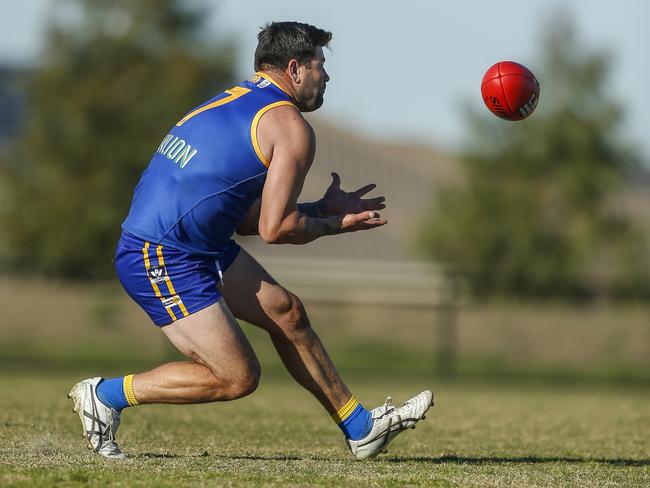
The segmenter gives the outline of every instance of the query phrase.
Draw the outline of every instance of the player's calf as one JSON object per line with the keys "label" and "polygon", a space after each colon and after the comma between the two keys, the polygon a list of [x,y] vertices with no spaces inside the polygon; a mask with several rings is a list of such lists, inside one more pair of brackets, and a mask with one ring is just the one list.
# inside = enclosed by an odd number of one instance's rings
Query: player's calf
{"label": "player's calf", "polygon": [[199,356],[193,357],[196,363],[205,367],[206,401],[224,401],[238,399],[253,393],[257,388],[259,384],[261,373],[261,367],[255,354],[249,354],[239,358],[239,360],[234,360],[226,367],[222,364],[212,363],[209,358],[201,359]]}
{"label": "player's calf", "polygon": [[140,403],[165,403],[182,404],[203,403],[233,400],[247,395],[255,391],[259,382],[260,374],[259,366],[256,360],[250,364],[238,364],[233,362],[230,368],[224,368],[215,372],[205,365],[193,361],[169,363],[160,366],[152,370],[136,375],[135,379],[136,385],[135,393]]}
{"label": "player's calf", "polygon": [[295,295],[284,288],[278,287],[277,291],[276,289],[272,308],[267,312],[272,322],[267,329],[271,335],[278,335],[292,342],[301,342],[309,333],[311,326],[302,301]]}

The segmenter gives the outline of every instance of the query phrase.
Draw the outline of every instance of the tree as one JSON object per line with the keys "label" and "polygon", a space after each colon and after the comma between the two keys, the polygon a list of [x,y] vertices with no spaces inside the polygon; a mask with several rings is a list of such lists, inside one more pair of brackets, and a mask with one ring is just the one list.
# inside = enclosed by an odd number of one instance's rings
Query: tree
{"label": "tree", "polygon": [[5,232],[11,266],[20,270],[80,278],[111,276],[112,272],[111,257],[138,178],[163,136],[182,114],[232,82],[233,49],[229,46],[208,46],[203,38],[206,11],[188,7],[181,0],[114,0],[110,1],[70,0],[68,4],[80,16],[54,19],[48,33],[43,65],[36,70],[29,91],[30,112],[25,133],[13,149],[9,163],[4,166],[10,192],[0,218]]}
{"label": "tree", "polygon": [[637,163],[634,153],[622,142],[618,128],[622,115],[621,107],[607,96],[605,83],[610,61],[606,54],[589,52],[583,49],[568,21],[557,20],[542,46],[543,62],[533,70],[539,75],[542,89],[537,113],[524,122],[506,123],[490,115],[470,113],[472,143],[461,155],[466,177],[463,186],[443,192],[437,201],[431,222],[424,237],[428,253],[436,259],[449,263],[466,277],[473,291],[480,295],[502,294],[539,296],[596,297],[647,293],[647,250],[642,233],[627,216],[613,205],[616,196],[625,185],[627,176]]}

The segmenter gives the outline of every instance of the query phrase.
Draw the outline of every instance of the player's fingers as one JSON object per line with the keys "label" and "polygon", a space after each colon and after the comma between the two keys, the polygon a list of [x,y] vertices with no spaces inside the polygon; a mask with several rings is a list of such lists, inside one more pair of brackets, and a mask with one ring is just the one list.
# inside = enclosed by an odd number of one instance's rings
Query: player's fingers
{"label": "player's fingers", "polygon": [[340,177],[336,172],[332,172],[331,174],[332,178],[332,182],[330,186],[337,188],[340,188]]}
{"label": "player's fingers", "polygon": [[377,185],[373,183],[371,183],[360,188],[354,192],[359,197],[364,195],[373,190]]}
{"label": "player's fingers", "polygon": [[367,220],[366,220],[359,224],[361,228],[365,229],[369,229],[381,226],[387,224],[387,220],[379,218],[375,218]]}
{"label": "player's fingers", "polygon": [[383,196],[376,198],[361,200],[362,208],[366,210],[380,210],[386,207],[384,203],[385,199]]}
{"label": "player's fingers", "polygon": [[382,219],[379,213],[375,211],[371,211],[365,212],[357,215],[365,215],[365,217],[360,221],[364,224],[373,225],[373,226],[378,224],[382,225],[387,222],[383,219]]}
{"label": "player's fingers", "polygon": [[349,215],[350,221],[354,226],[362,222],[374,219],[380,218],[379,214],[374,211],[365,211],[360,213]]}
{"label": "player's fingers", "polygon": [[367,204],[365,204],[362,206],[366,209],[373,210],[382,210],[386,208],[386,205],[382,203],[379,203],[375,204],[371,204],[373,205]]}
{"label": "player's fingers", "polygon": [[349,231],[364,230],[384,225],[388,222],[381,218],[377,212],[373,211],[369,211],[356,214],[350,214],[345,216],[343,220],[343,227]]}

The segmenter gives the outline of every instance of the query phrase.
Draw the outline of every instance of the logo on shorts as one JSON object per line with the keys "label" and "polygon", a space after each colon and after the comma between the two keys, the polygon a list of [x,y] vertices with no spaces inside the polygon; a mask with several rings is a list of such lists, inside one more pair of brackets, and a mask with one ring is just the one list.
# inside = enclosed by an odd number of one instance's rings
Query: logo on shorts
{"label": "logo on shorts", "polygon": [[167,308],[169,308],[179,304],[182,302],[181,298],[177,295],[174,296],[162,299],[162,301],[163,305]]}
{"label": "logo on shorts", "polygon": [[157,284],[162,282],[166,280],[167,275],[166,266],[154,266],[148,269],[148,275],[152,282]]}

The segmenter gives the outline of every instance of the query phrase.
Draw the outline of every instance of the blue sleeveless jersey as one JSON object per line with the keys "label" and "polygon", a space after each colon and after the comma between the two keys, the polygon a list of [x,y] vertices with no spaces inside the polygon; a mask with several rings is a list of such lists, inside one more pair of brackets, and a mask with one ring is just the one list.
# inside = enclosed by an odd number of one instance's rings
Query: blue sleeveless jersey
{"label": "blue sleeveless jersey", "polygon": [[268,163],[257,142],[256,131],[259,120],[265,112],[280,105],[293,105],[290,97],[272,80],[264,74],[258,73],[252,78],[220,94],[188,113],[163,139],[136,187],[130,211],[122,226],[125,231],[143,240],[172,247],[193,254],[217,256],[227,248],[229,241],[255,200],[260,198],[267,173]]}

